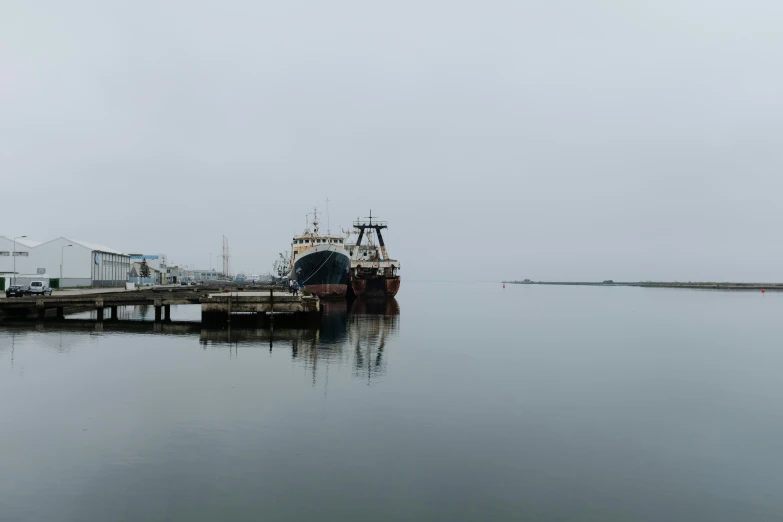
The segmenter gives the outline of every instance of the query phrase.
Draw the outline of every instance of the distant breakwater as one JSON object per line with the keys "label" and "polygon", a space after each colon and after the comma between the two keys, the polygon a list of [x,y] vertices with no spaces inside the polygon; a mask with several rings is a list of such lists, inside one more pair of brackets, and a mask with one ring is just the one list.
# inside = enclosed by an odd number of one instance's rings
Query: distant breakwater
{"label": "distant breakwater", "polygon": [[648,281],[642,282],[616,282],[612,281],[596,282],[585,282],[571,281],[567,282],[553,281],[503,281],[504,284],[534,285],[554,285],[577,286],[615,286],[636,287],[659,288],[679,288],[702,289],[725,290],[758,290],[783,291],[783,283],[747,283],[725,282],[652,282]]}

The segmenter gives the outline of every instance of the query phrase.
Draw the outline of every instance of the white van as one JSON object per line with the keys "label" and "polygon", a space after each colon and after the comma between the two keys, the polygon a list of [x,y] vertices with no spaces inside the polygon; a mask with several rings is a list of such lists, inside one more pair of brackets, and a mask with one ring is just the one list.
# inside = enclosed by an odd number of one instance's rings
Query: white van
{"label": "white van", "polygon": [[52,295],[52,290],[45,281],[32,281],[27,289],[27,293],[31,295]]}

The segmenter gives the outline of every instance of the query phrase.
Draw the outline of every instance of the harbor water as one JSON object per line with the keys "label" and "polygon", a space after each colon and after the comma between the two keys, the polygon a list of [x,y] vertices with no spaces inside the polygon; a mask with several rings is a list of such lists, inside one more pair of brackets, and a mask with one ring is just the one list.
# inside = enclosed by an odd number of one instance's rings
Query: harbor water
{"label": "harbor water", "polygon": [[[783,418],[780,414],[783,359],[783,293],[604,287],[556,287],[486,283],[406,283],[395,300],[331,304],[319,329],[262,331],[236,328],[202,332],[196,308],[178,307],[173,310],[174,327],[163,329],[133,321],[100,328],[88,322],[0,325],[0,518],[3,522],[208,521],[308,520],[313,521],[485,520],[586,521],[766,521],[783,519]],[[150,319],[152,310],[128,309],[122,319]]]}

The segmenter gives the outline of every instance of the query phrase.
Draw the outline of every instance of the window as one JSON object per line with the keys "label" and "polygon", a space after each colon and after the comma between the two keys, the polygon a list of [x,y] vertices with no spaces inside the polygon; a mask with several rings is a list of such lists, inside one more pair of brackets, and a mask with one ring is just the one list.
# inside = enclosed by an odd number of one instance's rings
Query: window
{"label": "window", "polygon": [[10,252],[8,251],[0,251],[0,256],[10,256]]}
{"label": "window", "polygon": [[27,257],[29,256],[29,252],[24,251],[17,251],[12,254],[16,257]]}

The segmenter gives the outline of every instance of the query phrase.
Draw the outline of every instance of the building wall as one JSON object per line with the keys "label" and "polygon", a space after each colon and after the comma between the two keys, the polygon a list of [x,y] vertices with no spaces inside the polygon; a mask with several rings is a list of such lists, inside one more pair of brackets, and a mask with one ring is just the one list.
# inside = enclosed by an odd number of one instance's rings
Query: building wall
{"label": "building wall", "polygon": [[218,274],[216,271],[200,270],[193,270],[192,273],[193,279],[198,282],[205,281],[218,281]]}
{"label": "building wall", "polygon": [[[51,279],[61,277],[61,262],[62,264],[62,276],[61,287],[84,286],[123,286],[127,279],[131,261],[127,255],[98,252],[97,264],[94,250],[65,238],[58,238],[32,248],[16,243],[16,249],[20,254],[16,256],[16,270],[17,274],[36,275]],[[10,278],[13,270],[13,257],[9,254],[13,248],[13,241],[0,236],[0,273],[7,272]]]}
{"label": "building wall", "polygon": [[[12,277],[14,256],[11,255],[14,248],[14,244],[13,239],[8,239],[4,237],[0,237],[0,273],[7,273],[8,277]],[[22,270],[22,266],[28,258],[30,249],[27,247],[17,242],[16,245],[16,251],[22,253],[16,256],[16,269],[17,273],[29,273]]]}
{"label": "building wall", "polygon": [[[44,268],[48,277],[53,278],[60,278],[60,273],[61,255],[62,257],[63,279],[91,279],[90,255],[91,250],[79,244],[70,242],[63,238],[58,238],[33,248],[27,261],[26,269],[28,274],[36,274],[38,268]],[[68,247],[69,243],[73,246]]]}
{"label": "building wall", "polygon": [[138,274],[140,264],[144,259],[153,274],[154,274],[156,284],[165,284],[169,282],[167,276],[168,274],[167,259],[164,254],[130,254],[131,268],[135,267]]}
{"label": "building wall", "polygon": [[93,286],[122,286],[127,280],[130,269],[130,259],[127,255],[107,253],[107,252],[92,251],[91,256],[92,276]]}
{"label": "building wall", "polygon": [[60,288],[88,287],[92,287],[92,280],[89,278],[64,278],[60,280]]}

